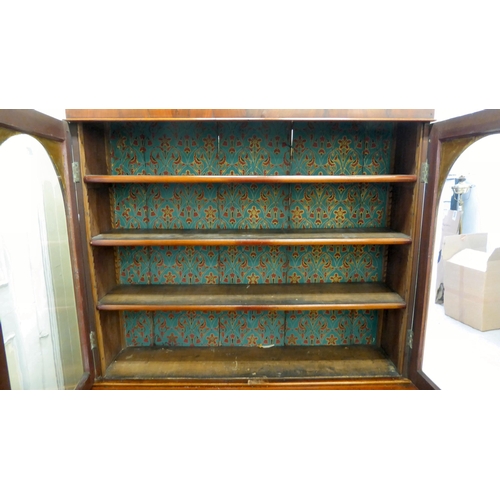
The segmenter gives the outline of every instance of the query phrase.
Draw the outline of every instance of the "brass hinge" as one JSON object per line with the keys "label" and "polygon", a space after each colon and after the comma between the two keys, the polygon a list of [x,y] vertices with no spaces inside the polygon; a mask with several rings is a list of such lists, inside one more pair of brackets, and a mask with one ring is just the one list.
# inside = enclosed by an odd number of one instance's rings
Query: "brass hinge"
{"label": "brass hinge", "polygon": [[73,162],[72,164],[73,178],[73,182],[75,183],[79,183],[81,179],[80,176],[80,166],[78,162]]}
{"label": "brass hinge", "polygon": [[407,344],[409,348],[409,349],[413,349],[413,342],[414,334],[413,330],[408,330],[407,333]]}
{"label": "brass hinge", "polygon": [[421,173],[421,182],[427,184],[429,179],[429,165],[427,161],[426,161],[422,164]]}
{"label": "brass hinge", "polygon": [[94,331],[91,331],[90,334],[90,342],[91,350],[93,350],[97,348],[97,344],[96,335]]}

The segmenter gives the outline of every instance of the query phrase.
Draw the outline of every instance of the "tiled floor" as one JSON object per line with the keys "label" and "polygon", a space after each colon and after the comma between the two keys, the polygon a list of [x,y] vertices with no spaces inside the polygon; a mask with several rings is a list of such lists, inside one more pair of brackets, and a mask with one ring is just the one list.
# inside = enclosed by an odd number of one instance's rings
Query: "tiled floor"
{"label": "tiled floor", "polygon": [[432,304],[429,311],[423,366],[424,371],[442,390],[500,390],[500,329],[483,332],[474,329],[445,315],[443,305]]}

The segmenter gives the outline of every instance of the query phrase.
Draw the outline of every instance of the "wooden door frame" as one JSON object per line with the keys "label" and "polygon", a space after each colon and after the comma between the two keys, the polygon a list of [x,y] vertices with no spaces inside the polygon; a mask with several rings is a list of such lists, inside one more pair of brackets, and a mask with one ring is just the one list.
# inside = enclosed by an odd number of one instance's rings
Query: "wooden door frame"
{"label": "wooden door frame", "polygon": [[1,322],[0,325],[0,390],[11,390],[10,380],[7,361],[2,329]]}
{"label": "wooden door frame", "polygon": [[460,155],[472,144],[482,138],[493,134],[500,133],[500,110],[484,110],[472,114],[454,118],[441,122],[437,122],[431,125],[428,153],[429,173],[428,183],[425,187],[423,206],[422,226],[419,261],[414,324],[413,325],[413,346],[410,357],[409,377],[419,389],[438,389],[436,385],[422,370],[429,299],[431,284],[435,237],[437,225],[438,205],[446,179],[453,165]]}
{"label": "wooden door frame", "polygon": [[0,145],[10,137],[20,133],[32,136],[40,142],[47,152],[55,167],[61,186],[65,207],[69,246],[73,276],[80,341],[82,354],[83,372],[82,377],[77,385],[76,389],[90,389],[93,385],[95,372],[89,335],[90,331],[89,324],[88,304],[85,291],[85,270],[83,256],[82,234],[79,222],[78,206],[73,181],[71,140],[67,123],[33,110],[8,110],[0,109]]}

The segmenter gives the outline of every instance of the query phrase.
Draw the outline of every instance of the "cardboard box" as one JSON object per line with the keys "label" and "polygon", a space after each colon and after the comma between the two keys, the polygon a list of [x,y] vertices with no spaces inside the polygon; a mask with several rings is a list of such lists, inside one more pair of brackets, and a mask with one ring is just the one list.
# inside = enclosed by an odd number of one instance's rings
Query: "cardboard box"
{"label": "cardboard box", "polygon": [[441,304],[443,303],[444,278],[444,262],[447,260],[446,251],[444,247],[446,237],[453,235],[458,235],[460,224],[462,217],[462,212],[454,210],[448,210],[445,214],[442,221],[442,231],[438,257],[436,277],[436,295],[435,302]]}
{"label": "cardboard box", "polygon": [[487,234],[471,234],[465,235],[451,236],[445,239],[446,254],[444,280],[444,302],[445,314],[466,324],[480,331],[485,331],[500,328],[500,247],[486,253]]}

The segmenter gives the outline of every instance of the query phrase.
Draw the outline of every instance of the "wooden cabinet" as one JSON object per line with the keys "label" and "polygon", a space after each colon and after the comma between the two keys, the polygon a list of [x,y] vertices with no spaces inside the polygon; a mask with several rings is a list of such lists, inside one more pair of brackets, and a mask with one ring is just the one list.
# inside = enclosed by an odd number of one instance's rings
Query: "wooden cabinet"
{"label": "wooden cabinet", "polygon": [[[79,219],[77,268],[86,282],[80,293],[87,317],[82,334],[88,347],[88,364],[95,372],[94,388],[413,388],[422,355],[411,350],[416,316],[426,307],[416,291],[418,270],[426,272],[419,256],[428,252],[430,241],[421,238],[421,227],[427,233],[423,200],[428,192],[427,147],[432,110],[67,110],[73,158],[67,166]],[[421,352],[423,334],[416,334]]]}
{"label": "wooden cabinet", "polygon": [[118,112],[97,116],[88,111],[69,110],[68,119],[78,139],[96,332],[101,378],[107,384],[139,379],[174,384],[322,383],[376,381],[407,384],[403,375],[407,324],[412,299],[413,259],[418,238],[416,226],[422,144],[431,111],[401,112],[397,115],[355,112],[355,117],[330,111],[264,112],[227,111],[141,114],[126,116]]}

